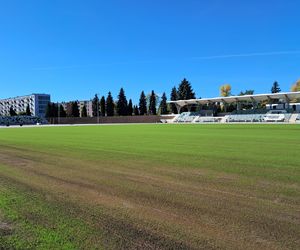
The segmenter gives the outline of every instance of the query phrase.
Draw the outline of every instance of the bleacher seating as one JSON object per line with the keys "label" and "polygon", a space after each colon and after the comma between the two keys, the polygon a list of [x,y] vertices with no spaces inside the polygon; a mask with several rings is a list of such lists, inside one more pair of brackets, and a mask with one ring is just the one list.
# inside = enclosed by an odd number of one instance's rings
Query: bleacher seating
{"label": "bleacher seating", "polygon": [[20,125],[29,125],[42,124],[46,124],[48,123],[46,119],[37,117],[29,116],[0,116],[0,126]]}
{"label": "bleacher seating", "polygon": [[222,118],[222,117],[205,116],[204,116],[200,116],[198,117],[193,121],[196,123],[212,123],[221,122]]}
{"label": "bleacher seating", "polygon": [[286,110],[272,110],[260,109],[258,110],[247,110],[235,111],[231,113],[224,116],[217,117],[213,116],[201,116],[201,114],[196,112],[184,112],[177,116],[172,122],[179,123],[215,123],[220,122],[224,123],[229,122],[290,122],[291,118],[293,119],[293,122],[300,122],[300,113],[297,119],[291,116],[294,114]]}
{"label": "bleacher seating", "polygon": [[270,110],[265,116],[264,120],[267,122],[288,122],[290,119],[292,114],[287,112],[286,110]]}
{"label": "bleacher seating", "polygon": [[263,122],[264,120],[264,116],[266,115],[260,114],[239,114],[237,115],[228,115],[226,118],[226,122]]}
{"label": "bleacher seating", "polygon": [[184,112],[180,114],[180,115],[175,118],[173,122],[178,123],[191,123],[195,118],[199,116],[199,113],[195,112]]}

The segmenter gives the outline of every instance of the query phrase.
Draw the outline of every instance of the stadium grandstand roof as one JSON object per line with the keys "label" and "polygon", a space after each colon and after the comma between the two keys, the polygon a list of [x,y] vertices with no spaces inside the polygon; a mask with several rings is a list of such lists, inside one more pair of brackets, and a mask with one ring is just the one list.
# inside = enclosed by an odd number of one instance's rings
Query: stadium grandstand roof
{"label": "stadium grandstand roof", "polygon": [[287,102],[300,98],[300,91],[298,92],[284,92],[276,93],[262,94],[246,95],[238,96],[218,97],[210,98],[196,99],[184,100],[170,101],[167,103],[174,103],[182,107],[187,105],[198,104],[206,104],[219,102],[228,103],[234,103],[243,101],[258,102],[264,101],[266,100],[283,99]]}

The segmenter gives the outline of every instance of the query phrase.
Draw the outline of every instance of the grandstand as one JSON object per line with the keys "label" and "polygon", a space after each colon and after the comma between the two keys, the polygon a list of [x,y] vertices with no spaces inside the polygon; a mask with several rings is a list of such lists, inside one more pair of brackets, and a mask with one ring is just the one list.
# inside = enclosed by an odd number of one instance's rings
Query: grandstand
{"label": "grandstand", "polygon": [[[173,104],[176,106],[178,113],[174,118],[168,121],[170,123],[219,123],[252,122],[277,122],[296,123],[300,123],[300,103],[296,103],[296,100],[300,99],[300,92],[286,92],[282,93],[277,93],[263,94],[238,96],[220,97],[200,99],[170,101],[169,103]],[[217,112],[217,106],[224,105],[224,112]],[[227,112],[226,107],[234,108],[232,112]],[[180,113],[184,109],[188,111]],[[196,111],[190,112],[193,110],[198,110]]]}

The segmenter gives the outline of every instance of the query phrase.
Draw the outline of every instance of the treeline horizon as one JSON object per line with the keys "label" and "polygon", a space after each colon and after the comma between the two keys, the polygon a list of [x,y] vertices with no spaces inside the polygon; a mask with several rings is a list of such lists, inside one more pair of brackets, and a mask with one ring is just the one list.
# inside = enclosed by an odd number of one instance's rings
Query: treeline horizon
{"label": "treeline horizon", "polygon": [[[174,104],[167,103],[168,99],[165,91],[160,98],[153,89],[150,94],[146,95],[144,91],[141,91],[138,104],[133,104],[132,99],[127,100],[124,88],[122,86],[115,101],[110,90],[105,98],[104,94],[101,98],[96,93],[94,98],[90,100],[92,103],[92,117],[103,116],[121,116],[144,115],[154,115],[177,114],[178,110]],[[46,118],[55,117],[88,117],[88,113],[86,105],[84,105],[81,110],[79,106],[79,101],[70,101],[61,103],[49,102],[47,106],[45,116]],[[170,101],[194,99],[196,98],[196,94],[193,89],[191,84],[185,77],[178,85],[178,87],[174,86],[171,90],[169,99]],[[220,95],[225,97],[234,95],[231,92],[231,84],[225,84],[220,87]],[[14,111],[12,107],[10,109],[10,116],[23,115],[31,115],[31,113],[28,106],[25,111],[18,114]],[[281,91],[280,87],[277,81],[275,81],[270,89],[272,93],[277,93]],[[291,91],[300,91],[300,80],[291,86]],[[239,91],[241,92],[237,95],[250,95],[254,94],[254,90]]]}
{"label": "treeline horizon", "polygon": [[[153,89],[147,97],[144,91],[140,92],[139,103],[134,105],[131,98],[128,102],[123,86],[121,87],[117,99],[114,100],[111,92],[109,90],[107,97],[103,96],[100,98],[96,93],[92,101],[92,117],[103,116],[115,116],[150,115],[178,114],[178,111],[175,105],[167,103],[168,98],[165,91],[160,98]],[[66,111],[62,104],[52,103],[48,104],[46,113],[46,117],[88,117],[87,107],[84,105],[80,111],[79,101],[72,101],[64,103],[66,106]],[[196,94],[193,89],[191,83],[185,78],[179,83],[178,87],[174,86],[171,90],[169,100],[173,101],[181,100],[196,99]],[[220,87],[220,95],[225,97],[228,96],[232,96],[230,84],[225,84]],[[276,80],[270,89],[272,93],[276,93],[281,92],[279,84]],[[300,80],[291,86],[291,91],[300,91]],[[241,92],[237,95],[250,95],[254,94],[254,90],[239,91]]]}

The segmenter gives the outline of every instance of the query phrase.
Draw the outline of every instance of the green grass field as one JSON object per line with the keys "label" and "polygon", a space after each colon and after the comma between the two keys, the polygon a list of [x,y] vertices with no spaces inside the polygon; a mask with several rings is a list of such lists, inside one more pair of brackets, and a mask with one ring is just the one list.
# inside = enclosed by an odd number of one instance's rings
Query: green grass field
{"label": "green grass field", "polygon": [[0,129],[0,249],[193,249],[297,249],[300,244],[300,126],[296,125],[121,125],[115,126],[50,127]]}

